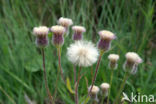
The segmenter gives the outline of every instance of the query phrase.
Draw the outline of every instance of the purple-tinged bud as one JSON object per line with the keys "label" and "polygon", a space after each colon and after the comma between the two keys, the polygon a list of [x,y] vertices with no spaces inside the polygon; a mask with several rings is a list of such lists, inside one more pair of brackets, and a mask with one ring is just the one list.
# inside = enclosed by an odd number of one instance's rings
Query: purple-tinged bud
{"label": "purple-tinged bud", "polygon": [[73,26],[72,29],[74,32],[73,36],[73,40],[77,41],[78,40],[82,40],[83,36],[82,35],[84,31],[85,33],[86,29],[82,26]]}
{"label": "purple-tinged bud", "polygon": [[33,32],[36,37],[36,45],[41,48],[43,48],[47,46],[48,44],[48,37],[47,37],[49,29],[45,26],[40,26],[38,27],[34,27]]}
{"label": "purple-tinged bud", "polygon": [[137,68],[138,64],[142,63],[142,60],[138,54],[134,52],[130,52],[126,53],[125,57],[126,55],[126,61],[124,65],[124,70],[130,72],[131,74],[135,74],[137,72]]}
{"label": "purple-tinged bud", "polygon": [[57,26],[52,26],[51,29],[52,33],[53,31],[52,43],[56,46],[62,46],[64,42],[64,35],[63,37],[65,30],[66,29],[62,26],[56,25]]}
{"label": "purple-tinged bud", "polygon": [[112,69],[116,69],[118,64],[117,65],[118,58],[119,60],[119,55],[115,54],[111,54],[108,56],[109,62],[109,67]]}
{"label": "purple-tinged bud", "polygon": [[72,19],[61,17],[60,17],[58,21],[58,24],[66,28],[67,28],[73,24]]}
{"label": "purple-tinged bud", "polygon": [[114,35],[115,34],[111,32],[106,30],[103,30],[99,32],[100,38],[99,42],[98,43],[98,47],[101,51],[105,51],[109,50],[109,49],[111,45],[111,41],[117,37]]}

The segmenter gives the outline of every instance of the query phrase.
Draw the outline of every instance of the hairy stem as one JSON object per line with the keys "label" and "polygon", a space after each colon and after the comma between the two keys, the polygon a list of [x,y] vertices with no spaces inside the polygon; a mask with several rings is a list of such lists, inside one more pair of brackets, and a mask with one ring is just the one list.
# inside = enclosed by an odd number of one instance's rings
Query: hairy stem
{"label": "hairy stem", "polygon": [[58,56],[59,68],[59,74],[61,71],[61,77],[64,82],[65,82],[63,72],[61,65],[61,48],[59,46],[57,49]]}
{"label": "hairy stem", "polygon": [[115,99],[113,104],[118,104],[118,100],[120,96],[122,91],[123,91],[127,78],[128,80],[129,74],[130,73],[126,72],[124,77],[123,80],[123,81],[120,87],[118,94],[117,93],[116,99]]}
{"label": "hairy stem", "polygon": [[90,89],[89,94],[90,95],[92,89],[96,79],[97,74],[101,60],[102,56],[102,54],[101,54],[98,59],[98,61],[96,66],[96,70],[94,75],[94,79],[93,77],[91,87]]}
{"label": "hairy stem", "polygon": [[111,69],[111,75],[110,82],[110,86],[107,99],[107,104],[109,104],[110,93],[112,84],[113,77],[114,71],[114,69]]}
{"label": "hairy stem", "polygon": [[50,104],[53,104],[53,97],[51,95],[48,85],[46,72],[45,63],[45,58],[44,49],[42,47],[42,51],[43,63],[43,71],[44,69],[43,73],[44,71],[44,76],[45,86],[47,93],[48,96],[50,101]]}
{"label": "hairy stem", "polygon": [[60,74],[60,71],[57,72],[57,77],[55,87],[54,96],[53,94],[54,97],[54,101],[55,99],[57,94],[58,82],[58,81],[60,77],[59,78]]}
{"label": "hairy stem", "polygon": [[62,69],[61,66],[61,48],[59,47],[57,47],[57,53],[58,57],[59,69],[57,73],[56,85],[55,83],[56,87],[55,85],[54,97],[56,97],[58,85],[58,82],[60,74],[61,74],[61,77],[64,82],[65,82]]}
{"label": "hairy stem", "polygon": [[76,67],[77,66],[73,65],[74,77],[74,84],[76,84]]}
{"label": "hairy stem", "polygon": [[75,104],[78,104],[79,103],[78,98],[78,90],[79,82],[81,78],[81,74],[80,76],[81,70],[83,68],[80,67],[79,69],[77,82],[76,84],[75,93]]}

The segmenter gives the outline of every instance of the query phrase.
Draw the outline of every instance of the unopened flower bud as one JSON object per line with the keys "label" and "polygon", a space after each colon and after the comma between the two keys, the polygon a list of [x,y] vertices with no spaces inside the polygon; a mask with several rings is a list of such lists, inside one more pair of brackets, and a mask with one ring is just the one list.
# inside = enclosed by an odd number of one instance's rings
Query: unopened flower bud
{"label": "unopened flower bud", "polygon": [[138,64],[142,63],[142,60],[138,54],[134,52],[129,52],[125,55],[126,57],[126,61],[124,65],[124,70],[130,72],[132,73],[130,74],[135,74],[137,72],[137,68]]}
{"label": "unopened flower bud", "polygon": [[73,26],[72,29],[74,32],[73,36],[73,40],[82,40],[83,36],[82,35],[84,31],[85,33],[86,29],[82,26]]}
{"label": "unopened flower bud", "polygon": [[[94,85],[93,85],[92,89],[90,93],[90,96],[92,99],[93,100],[97,102],[98,102],[98,96],[97,96],[99,92],[99,87]],[[88,89],[88,93],[90,91],[91,87],[91,85]]]}
{"label": "unopened flower bud", "polygon": [[103,95],[106,97],[108,96],[108,93],[110,86],[108,83],[102,83],[100,87]]}
{"label": "unopened flower bud", "polygon": [[33,33],[36,37],[36,45],[41,48],[43,48],[47,46],[48,44],[48,37],[47,37],[49,29],[45,26],[41,26],[37,27],[34,27],[33,29]]}
{"label": "unopened flower bud", "polygon": [[103,30],[99,32],[100,38],[98,45],[98,47],[101,51],[105,51],[109,50],[109,49],[111,45],[111,41],[116,38],[115,34],[111,32],[106,30]]}
{"label": "unopened flower bud", "polygon": [[52,26],[51,29],[52,33],[53,31],[52,43],[56,46],[62,46],[64,42],[64,35],[63,37],[65,30],[66,29],[62,26],[55,25],[57,26]]}
{"label": "unopened flower bud", "polygon": [[69,35],[68,34],[69,25],[70,27],[73,23],[72,19],[61,17],[60,17],[58,21],[58,24],[64,27],[65,29],[65,35]]}
{"label": "unopened flower bud", "polygon": [[118,58],[119,60],[119,55],[115,54],[111,54],[108,56],[109,62],[109,67],[112,69],[116,69],[118,64],[117,65]]}

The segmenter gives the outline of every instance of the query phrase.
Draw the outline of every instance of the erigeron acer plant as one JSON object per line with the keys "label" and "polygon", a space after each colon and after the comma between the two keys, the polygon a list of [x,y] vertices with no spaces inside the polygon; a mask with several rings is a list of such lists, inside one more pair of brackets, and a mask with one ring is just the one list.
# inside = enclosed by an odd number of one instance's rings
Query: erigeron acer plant
{"label": "erigeron acer plant", "polygon": [[[72,26],[73,34],[71,38],[74,42],[68,46],[67,51],[67,59],[73,64],[74,68],[73,67],[74,73],[74,81],[75,87],[74,85],[75,91],[75,104],[79,104],[78,89],[80,80],[82,76],[81,71],[84,67],[89,67],[96,63],[97,61],[95,72],[91,82],[92,82],[90,86],[88,88],[88,96],[90,99],[89,103],[98,104],[104,104],[104,99],[108,98],[107,99],[107,104],[111,103],[110,102],[111,88],[113,80],[113,75],[115,68],[116,70],[118,65],[117,61],[119,60],[119,55],[115,54],[111,54],[108,56],[109,62],[108,67],[111,71],[111,76],[109,83],[103,82],[101,82],[100,88],[97,86],[95,86],[96,77],[98,73],[98,71],[103,54],[111,48],[111,41],[115,39],[116,35],[113,33],[107,30],[102,30],[98,33],[100,37],[96,47],[91,41],[86,41],[83,37],[83,33],[87,31],[86,30],[85,27],[76,25]],[[53,26],[49,28],[45,26],[34,27],[33,32],[35,34],[36,38],[36,46],[40,48],[42,52],[43,62],[44,78],[46,91],[49,98],[49,103],[51,104],[55,104],[55,94],[57,91],[57,86],[59,79],[59,77],[61,77],[65,85],[66,83],[65,79],[67,75],[64,75],[65,68],[64,71],[61,64],[61,49],[64,43],[65,34],[67,36],[69,32],[70,34],[69,28],[73,23],[71,19],[62,17],[58,20],[58,25]],[[52,32],[53,34],[51,41],[51,42],[55,48],[56,47],[58,55],[59,70],[58,71],[56,83],[54,96],[53,97],[50,90],[49,90],[47,78],[46,74],[45,57],[44,49],[48,46],[49,42],[48,35],[49,32]],[[141,62],[142,64],[142,60],[137,53],[133,52],[129,52],[124,56],[126,56],[126,60],[124,65],[123,66],[124,72],[125,70],[125,75],[117,96],[116,97],[114,101],[114,104],[119,104],[119,98],[121,93],[124,88],[126,81],[131,74],[135,74],[137,71],[137,67]],[[84,104],[87,102],[85,101],[82,103]],[[78,73],[78,78],[76,78],[76,77]],[[78,69],[75,68],[78,67]]]}

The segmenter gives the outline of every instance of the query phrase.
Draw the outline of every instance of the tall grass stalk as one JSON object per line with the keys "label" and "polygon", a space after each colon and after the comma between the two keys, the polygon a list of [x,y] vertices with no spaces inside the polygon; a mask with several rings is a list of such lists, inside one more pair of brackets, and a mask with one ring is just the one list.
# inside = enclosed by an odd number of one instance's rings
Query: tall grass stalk
{"label": "tall grass stalk", "polygon": [[51,95],[48,85],[47,77],[46,73],[45,62],[45,57],[44,48],[42,48],[42,52],[43,64],[43,68],[44,72],[43,70],[44,74],[45,86],[47,93],[47,94],[49,98],[50,104],[54,104],[53,101],[53,97]]}
{"label": "tall grass stalk", "polygon": [[107,104],[109,104],[109,101],[111,89],[113,78],[114,73],[114,69],[110,69],[111,71],[111,72],[110,85],[110,86],[107,99]]}
{"label": "tall grass stalk", "polygon": [[123,90],[127,80],[130,74],[127,72],[126,72],[124,76],[123,81],[121,85],[117,95],[115,99],[113,104],[118,104],[118,101],[121,94]]}
{"label": "tall grass stalk", "polygon": [[12,97],[10,96],[9,95],[9,94],[5,91],[4,90],[0,85],[0,91],[2,91],[8,98],[12,103],[12,104],[16,104],[16,103]]}

